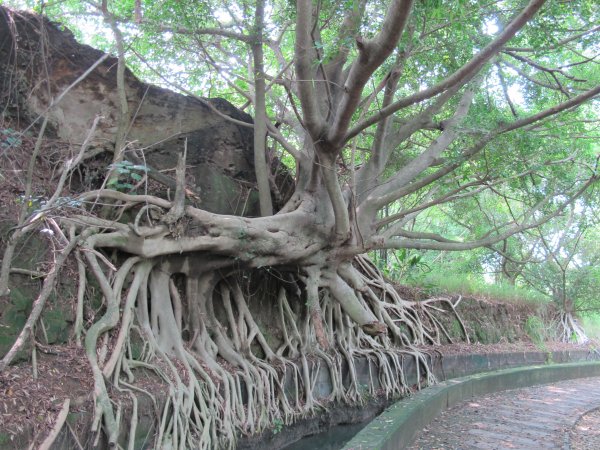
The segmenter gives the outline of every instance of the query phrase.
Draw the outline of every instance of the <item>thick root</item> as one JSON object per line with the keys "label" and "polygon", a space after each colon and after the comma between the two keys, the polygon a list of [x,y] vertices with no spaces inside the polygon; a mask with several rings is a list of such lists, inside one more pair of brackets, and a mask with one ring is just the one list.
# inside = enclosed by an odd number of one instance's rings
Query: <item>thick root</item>
{"label": "thick root", "polygon": [[[255,314],[261,310],[250,304],[255,294],[249,273],[238,270],[230,258],[179,256],[164,259],[129,257],[115,273],[112,264],[95,249],[95,238],[90,238],[82,249],[88,268],[100,287],[106,304],[104,314],[86,331],[85,346],[95,380],[96,430],[103,429],[110,446],[116,446],[121,424],[121,405],[115,410],[108,393],[107,380],[112,380],[114,387],[131,396],[136,396],[135,380],[141,371],[153,371],[167,387],[158,399],[147,393],[162,409],[155,436],[155,448],[233,448],[238,435],[259,433],[275,423],[289,424],[332,402],[360,403],[370,396],[383,395],[389,398],[405,395],[415,383],[418,387],[435,382],[428,355],[417,349],[417,345],[440,342],[450,337],[433,313],[442,303],[455,313],[454,304],[448,299],[435,299],[419,302],[404,301],[368,260],[359,257],[354,265],[345,262],[337,267],[313,265],[302,268],[298,277],[291,272],[263,271],[277,286],[269,322]],[[317,395],[324,387],[316,387],[325,373],[331,388],[327,394]],[[137,397],[134,401],[129,431],[137,428]],[[416,378],[408,380],[405,369],[408,362],[417,372]],[[78,290],[83,293],[90,275],[85,272]],[[144,348],[134,356],[132,339]],[[103,357],[103,349],[112,351]]]}

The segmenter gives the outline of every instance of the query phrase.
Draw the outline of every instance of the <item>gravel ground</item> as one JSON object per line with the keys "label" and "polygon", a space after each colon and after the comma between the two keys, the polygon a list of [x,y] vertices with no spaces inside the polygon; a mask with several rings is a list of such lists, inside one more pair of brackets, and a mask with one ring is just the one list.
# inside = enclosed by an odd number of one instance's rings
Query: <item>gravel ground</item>
{"label": "gravel ground", "polygon": [[583,415],[576,424],[571,431],[571,448],[574,450],[596,450],[600,449],[600,407]]}
{"label": "gravel ground", "polygon": [[569,449],[565,444],[565,438],[570,437],[572,450],[600,450],[600,412],[597,408],[600,404],[600,377],[587,378],[561,381],[549,384],[500,392],[470,399],[455,406],[441,413],[423,430],[409,449],[414,450],[516,450]]}

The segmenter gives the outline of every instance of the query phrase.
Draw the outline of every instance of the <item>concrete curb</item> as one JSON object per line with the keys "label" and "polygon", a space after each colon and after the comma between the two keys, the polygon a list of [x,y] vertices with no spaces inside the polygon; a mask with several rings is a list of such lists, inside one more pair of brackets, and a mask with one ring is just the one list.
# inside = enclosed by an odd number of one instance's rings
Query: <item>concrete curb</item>
{"label": "concrete curb", "polygon": [[473,397],[501,391],[577,378],[600,376],[600,362],[587,362],[515,368],[480,374],[449,380],[428,388],[407,399],[400,400],[388,408],[355,436],[343,449],[346,450],[403,449],[412,443],[418,432],[426,426],[442,411],[462,401]]}

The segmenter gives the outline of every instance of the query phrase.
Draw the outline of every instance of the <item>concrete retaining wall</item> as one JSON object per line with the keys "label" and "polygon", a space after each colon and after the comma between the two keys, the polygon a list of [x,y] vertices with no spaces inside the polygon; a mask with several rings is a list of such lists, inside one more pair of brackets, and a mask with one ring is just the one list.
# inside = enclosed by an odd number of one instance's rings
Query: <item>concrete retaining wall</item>
{"label": "concrete retaining wall", "polygon": [[[483,353],[450,355],[442,357],[440,353],[431,353],[431,365],[438,380],[442,381],[479,373],[511,368],[552,363],[578,362],[599,359],[599,354],[585,350],[567,350],[555,352],[529,351],[503,353]],[[261,448],[280,449],[306,435],[329,435],[325,439],[330,440],[330,429],[341,424],[350,424],[369,420],[382,412],[394,400],[386,399],[370,399],[364,405],[357,407],[337,404],[328,406],[326,412],[318,413],[309,418],[297,420],[294,424],[285,427],[285,432],[274,434],[269,430],[257,436],[245,437],[238,442],[238,448],[245,450]],[[374,362],[362,357],[355,361],[358,382],[363,386],[371,382],[370,370],[373,374],[377,369]],[[330,377],[326,364],[321,364],[321,368],[314,387],[315,394],[320,397],[327,397],[331,391]],[[411,386],[417,384],[415,364],[413,358],[406,358],[403,367],[404,377]],[[350,439],[355,432],[355,428],[342,426],[340,428],[348,428],[346,439],[342,430],[338,433],[340,442]],[[311,443],[318,438],[307,438],[307,447],[309,439]],[[372,380],[377,383],[377,377]]]}

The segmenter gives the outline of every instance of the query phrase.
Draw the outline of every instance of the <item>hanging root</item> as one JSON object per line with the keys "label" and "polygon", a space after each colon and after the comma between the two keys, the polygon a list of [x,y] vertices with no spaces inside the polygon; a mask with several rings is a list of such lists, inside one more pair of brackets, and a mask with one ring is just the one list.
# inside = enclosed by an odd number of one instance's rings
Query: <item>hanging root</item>
{"label": "hanging root", "polygon": [[590,341],[584,330],[575,318],[571,312],[561,311],[558,318],[560,339],[561,341],[566,343],[573,342],[579,344],[584,344]]}
{"label": "hanging root", "polygon": [[63,403],[63,405],[58,415],[57,416],[55,424],[50,433],[43,442],[39,446],[38,450],[49,450],[52,446],[59,434],[67,418],[69,410],[70,403],[70,399],[67,398]]}
{"label": "hanging root", "polygon": [[[52,268],[48,272],[48,274],[45,278],[41,291],[32,306],[32,310],[21,332],[12,346],[0,362],[0,372],[2,372],[12,361],[17,354],[24,346],[30,338],[34,327],[41,315],[47,300],[53,292],[60,270],[66,262],[69,256],[79,242],[87,237],[91,231],[84,232],[81,236],[72,236],[70,240],[65,243],[63,242],[64,247],[53,262]],[[65,238],[61,231],[60,235],[66,242],[66,236]],[[55,225],[54,221],[50,220],[51,225]],[[59,230],[58,225],[55,229]]]}
{"label": "hanging root", "polygon": [[[434,313],[442,304],[455,313],[454,304],[448,299],[434,299],[418,302],[405,301],[366,258],[358,257],[355,264],[343,263],[336,267],[315,265],[302,268],[299,277],[292,272],[263,271],[260,283],[251,273],[239,271],[229,258],[198,256],[175,256],[165,259],[128,258],[117,271],[95,250],[92,236],[81,249],[89,270],[100,286],[106,307],[103,315],[86,331],[85,348],[94,375],[96,408],[95,431],[102,425],[110,446],[116,446],[123,415],[132,418],[126,429],[132,434],[137,426],[137,395],[142,392],[163,408],[155,432],[155,448],[233,448],[238,436],[258,433],[278,423],[289,424],[332,402],[360,404],[369,396],[397,397],[408,393],[414,384],[419,387],[435,382],[428,355],[417,348],[423,344],[437,344],[450,337]],[[134,385],[140,373],[153,372],[166,387],[157,398]],[[131,414],[121,414],[120,405],[114,412],[106,383],[109,379],[117,390],[134,398]],[[330,391],[323,397],[317,396],[316,389],[324,371],[328,375]],[[416,377],[407,377],[406,365],[416,368]],[[103,357],[103,348],[111,348],[111,353]],[[86,291],[84,277],[79,292]],[[134,345],[143,351],[132,352]],[[268,292],[276,294],[271,301]]]}

